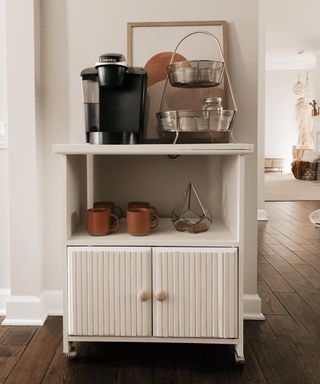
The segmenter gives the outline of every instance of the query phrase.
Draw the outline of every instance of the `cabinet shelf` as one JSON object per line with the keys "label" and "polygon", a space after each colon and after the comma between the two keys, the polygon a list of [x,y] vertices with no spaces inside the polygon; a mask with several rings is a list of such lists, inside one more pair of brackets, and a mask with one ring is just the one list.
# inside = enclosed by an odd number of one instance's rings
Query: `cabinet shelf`
{"label": "cabinet shelf", "polygon": [[67,241],[67,246],[79,246],[83,245],[92,246],[183,246],[226,247],[235,247],[239,246],[239,242],[237,238],[226,226],[220,219],[215,219],[207,232],[193,234],[176,231],[170,218],[160,218],[159,225],[149,236],[132,236],[126,233],[126,224],[123,222],[121,223],[118,231],[105,236],[89,236],[83,227],[74,232]]}
{"label": "cabinet shelf", "polygon": [[221,143],[216,143],[214,144],[156,144],[122,145],[103,145],[81,144],[57,144],[53,146],[53,151],[56,153],[68,155],[84,154],[101,155],[235,155],[248,154],[253,152],[254,148],[253,144],[235,143],[229,143],[225,144]]}

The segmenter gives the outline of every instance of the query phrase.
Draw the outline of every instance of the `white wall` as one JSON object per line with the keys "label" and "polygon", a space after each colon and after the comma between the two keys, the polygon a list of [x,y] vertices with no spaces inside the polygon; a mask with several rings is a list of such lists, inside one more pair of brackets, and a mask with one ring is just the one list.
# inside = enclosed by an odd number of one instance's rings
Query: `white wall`
{"label": "white wall", "polygon": [[268,220],[267,212],[265,208],[264,193],[264,169],[265,135],[265,64],[265,12],[265,4],[263,0],[259,0],[259,51],[258,74],[258,126],[257,149],[257,209],[258,207],[257,216],[258,220]]}
{"label": "white wall", "polygon": [[315,83],[314,81],[315,87],[315,92],[317,96],[317,101],[319,106],[320,100],[320,54],[319,54],[316,59],[316,63],[315,78]]}
{"label": "white wall", "polygon": [[[237,140],[257,144],[257,81],[258,15],[258,2],[254,0],[231,0],[223,1],[201,0],[195,3],[186,3],[182,0],[174,1],[166,0],[155,2],[150,7],[150,1],[141,0],[136,3],[98,0],[88,2],[84,0],[57,1],[41,0],[41,53],[42,75],[41,80],[44,106],[43,110],[44,150],[44,166],[46,174],[43,180],[46,199],[46,215],[51,219],[47,222],[45,236],[45,281],[46,289],[61,289],[62,261],[59,244],[57,240],[60,236],[58,220],[61,203],[57,198],[59,179],[59,158],[51,153],[51,144],[66,141],[79,142],[84,141],[83,118],[79,79],[79,74],[82,69],[93,64],[102,52],[126,52],[127,21],[203,20],[227,20],[229,24],[229,55],[231,66],[230,74],[239,108],[239,113],[236,124],[235,133]],[[246,187],[246,205],[245,210],[250,223],[246,233],[246,266],[245,291],[249,294],[256,294],[256,193],[257,171],[255,154],[248,159]]]}
{"label": "white wall", "polygon": [[[116,51],[126,53],[127,21],[205,20],[212,19],[229,21],[229,45],[230,75],[239,110],[235,128],[236,141],[257,144],[257,123],[258,33],[258,2],[254,0],[227,0],[223,2],[216,0],[200,0],[187,6],[183,0],[172,1],[166,0],[150,5],[150,1],[141,0],[136,3],[98,0],[91,1],[81,0],[40,0],[40,52],[37,48],[38,39],[31,41],[31,35],[37,36],[37,0],[26,0],[22,3],[18,0],[7,0],[10,22],[8,28],[10,45],[8,49],[9,77],[9,123],[16,128],[11,135],[14,151],[10,159],[10,185],[12,192],[13,210],[10,214],[12,233],[10,239],[11,249],[12,285],[15,294],[40,296],[43,291],[60,291],[62,287],[62,259],[61,248],[63,237],[61,230],[62,210],[59,156],[52,154],[52,144],[57,143],[84,141],[83,107],[81,101],[79,74],[82,69],[93,64],[101,53]],[[257,201],[257,160],[255,154],[248,157],[246,172],[245,210],[248,220],[245,238],[246,247],[245,260],[245,291],[252,305],[247,311],[258,315],[260,311],[260,302],[256,294],[257,272],[257,240],[256,223]],[[22,52],[30,61],[30,76],[22,79],[23,88],[14,76],[14,69],[18,62],[18,55]],[[21,221],[21,211],[25,220],[34,209],[35,221],[26,228],[26,221]],[[14,92],[19,89],[19,99],[14,103]],[[40,58],[40,78],[37,72],[37,58]],[[29,246],[24,246],[29,234]],[[28,122],[26,131],[23,122]],[[41,218],[37,215],[41,207]],[[31,9],[34,14],[32,20]],[[27,201],[28,205],[22,206]]]}
{"label": "white wall", "polygon": [[[295,105],[298,97],[294,95],[292,89],[297,80],[299,72],[301,81],[305,82],[306,70],[266,70],[266,108],[265,113],[266,117],[265,128],[265,157],[282,157],[286,158],[286,169],[289,170],[292,159],[292,146],[296,144],[298,136],[295,118]],[[315,87],[315,70],[309,70],[310,98],[317,98]]]}
{"label": "white wall", "polygon": [[[9,246],[9,196],[8,173],[8,150],[5,148],[0,148],[0,312],[4,311],[4,302],[5,298],[8,294],[8,292],[4,291],[10,289],[10,269]],[[0,82],[0,121],[7,121],[6,90],[6,39],[5,6],[5,0],[0,0]]]}
{"label": "white wall", "polygon": [[[6,2],[7,28],[7,84],[8,88],[7,97],[9,144],[9,172],[10,206],[9,216],[10,222],[10,237],[11,286],[12,294],[16,296],[32,295],[37,296],[42,293],[42,273],[41,232],[40,212],[41,192],[39,188],[39,166],[42,162],[37,149],[39,133],[37,129],[36,107],[36,54],[35,29],[36,17],[34,0],[11,0]],[[19,70],[22,57],[23,59],[24,77]]]}

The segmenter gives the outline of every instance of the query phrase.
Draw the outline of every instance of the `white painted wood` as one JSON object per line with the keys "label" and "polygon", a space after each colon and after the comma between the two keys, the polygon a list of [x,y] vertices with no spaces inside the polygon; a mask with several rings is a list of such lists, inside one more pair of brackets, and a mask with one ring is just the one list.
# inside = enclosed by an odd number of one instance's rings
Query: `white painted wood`
{"label": "white painted wood", "polygon": [[[237,248],[224,248],[220,249],[208,248],[190,248],[153,248],[153,293],[166,292],[168,296],[166,300],[162,301],[153,300],[153,335],[159,337],[183,337],[220,338],[238,338],[238,276],[238,253]],[[207,286],[215,282],[214,290],[217,295],[208,296],[210,291]],[[173,273],[169,275],[168,270],[172,269]],[[167,281],[170,275],[172,282]]]}
{"label": "white painted wood", "polygon": [[[140,302],[139,293],[143,290],[151,293],[151,248],[128,248],[68,247],[68,266],[69,324],[68,331],[69,335],[100,336],[151,336],[151,300]],[[135,321],[131,320],[134,313]],[[137,271],[138,266],[140,270],[138,275]]]}
{"label": "white painted wood", "polygon": [[[65,302],[64,321],[67,325],[64,331],[64,352],[68,352],[70,342],[91,340],[102,341],[126,341],[212,343],[235,344],[239,356],[243,356],[243,299],[244,211],[244,155],[254,149],[251,145],[236,144],[192,145],[166,146],[99,146],[85,145],[57,146],[58,151],[69,153],[64,159],[66,208],[66,244],[69,250],[65,268],[67,272],[65,290],[68,294]],[[85,209],[100,199],[115,200],[123,209],[129,198],[136,199],[143,195],[158,207],[161,215],[159,228],[148,236],[138,237],[127,235],[123,218],[118,233],[98,237],[88,236],[84,228]],[[207,232],[193,235],[176,231],[169,217],[173,196],[179,197],[180,190],[192,175],[214,217],[214,222]],[[125,172],[129,163],[133,169],[141,169],[136,186],[133,179]],[[169,192],[163,191],[157,195],[165,180],[156,177],[163,172],[172,186]],[[172,154],[174,148],[176,154],[205,156],[181,157],[175,162],[162,155]],[[115,169],[129,181],[123,189]],[[151,298],[145,302],[139,298],[147,290]],[[199,170],[203,170],[203,175],[199,177]]]}
{"label": "white painted wood", "polygon": [[83,227],[74,232],[66,244],[78,246],[82,245],[97,246],[183,246],[228,247],[235,247],[239,245],[238,236],[228,229],[222,220],[215,218],[213,223],[207,232],[192,234],[176,231],[170,218],[159,218],[159,225],[156,230],[147,236],[132,236],[126,233],[126,228],[125,219],[121,219],[121,223],[118,231],[105,236],[89,236]]}
{"label": "white painted wood", "polygon": [[66,204],[66,234],[67,238],[70,238],[71,234],[82,224],[84,223],[87,204],[87,188],[86,155],[80,155],[76,156],[66,156],[66,184],[65,188]]}
{"label": "white painted wood", "polygon": [[123,337],[101,336],[73,336],[69,336],[69,341],[80,342],[127,342],[136,342],[167,343],[202,344],[221,344],[238,345],[239,339],[235,338],[227,338],[223,339],[219,338],[188,338],[156,337]]}
{"label": "white painted wood", "polygon": [[174,154],[185,155],[232,155],[253,153],[254,145],[245,143],[220,143],[216,144],[179,144],[175,145],[169,144],[155,144],[133,145],[103,145],[81,144],[57,144],[53,146],[53,151],[56,153],[68,155],[76,154],[125,155],[170,155]]}
{"label": "white painted wood", "polygon": [[237,355],[240,359],[244,358],[244,323],[243,325],[244,318],[243,313],[244,279],[244,261],[245,251],[244,247],[245,219],[244,205],[245,197],[244,195],[245,191],[245,158],[240,156],[239,161],[239,197],[238,195],[239,201],[239,244],[240,242],[239,251],[239,259],[238,276],[239,280],[238,285],[238,308],[239,334],[239,342],[236,347],[236,351]]}

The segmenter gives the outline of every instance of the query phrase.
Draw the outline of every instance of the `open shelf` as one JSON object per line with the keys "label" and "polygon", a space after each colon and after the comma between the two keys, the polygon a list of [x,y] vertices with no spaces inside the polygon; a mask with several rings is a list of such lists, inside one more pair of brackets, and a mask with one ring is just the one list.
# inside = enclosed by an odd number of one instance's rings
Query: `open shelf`
{"label": "open shelf", "polygon": [[232,155],[253,153],[254,148],[254,144],[234,143],[196,144],[149,144],[127,145],[94,145],[84,143],[86,144],[57,144],[53,146],[53,151],[56,153],[70,155],[82,154],[103,155]]}
{"label": "open shelf", "polygon": [[86,230],[82,228],[75,232],[67,242],[67,246],[79,246],[83,245],[88,246],[190,246],[194,247],[198,246],[219,247],[235,247],[239,246],[239,242],[235,235],[229,230],[220,219],[215,219],[207,232],[193,234],[176,231],[171,219],[167,218],[163,218],[159,219],[159,226],[147,236],[133,236],[126,233],[126,225],[124,219],[121,220],[119,229],[116,233],[112,233],[105,236],[91,236],[87,234]]}

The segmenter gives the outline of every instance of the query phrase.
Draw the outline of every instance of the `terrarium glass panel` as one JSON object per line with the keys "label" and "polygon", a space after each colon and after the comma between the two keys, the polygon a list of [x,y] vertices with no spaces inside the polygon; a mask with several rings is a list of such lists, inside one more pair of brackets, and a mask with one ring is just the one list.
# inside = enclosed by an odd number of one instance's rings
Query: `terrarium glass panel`
{"label": "terrarium glass panel", "polygon": [[205,206],[193,184],[189,182],[189,185],[177,204],[174,208],[171,213],[171,217],[176,230],[183,232],[196,233],[204,232],[208,230],[212,222],[212,218],[208,210]]}

